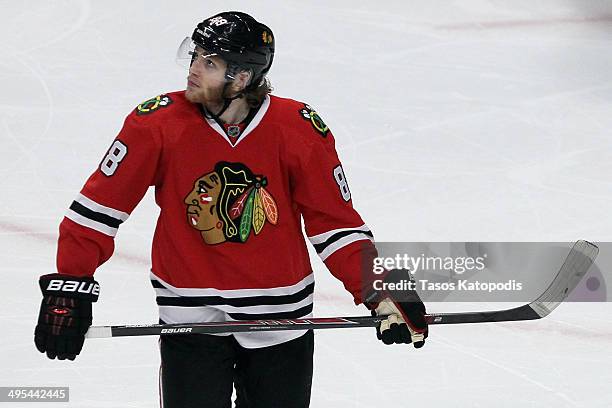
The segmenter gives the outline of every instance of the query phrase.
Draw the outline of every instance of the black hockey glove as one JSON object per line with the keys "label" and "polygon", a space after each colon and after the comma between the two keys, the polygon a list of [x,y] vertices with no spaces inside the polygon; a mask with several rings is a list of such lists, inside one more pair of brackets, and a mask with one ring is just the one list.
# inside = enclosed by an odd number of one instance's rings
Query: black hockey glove
{"label": "black hockey glove", "polygon": [[76,277],[59,274],[49,274],[40,277],[39,282],[43,296],[37,325],[35,329],[35,346],[42,353],[46,353],[51,360],[57,357],[60,361],[66,359],[74,360],[81,350],[84,342],[85,334],[92,322],[92,303],[97,301],[99,293],[99,284],[91,277]]}
{"label": "black hockey glove", "polygon": [[388,286],[386,290],[372,292],[367,298],[365,304],[372,312],[372,316],[389,316],[376,328],[378,339],[387,344],[407,344],[412,343],[416,349],[423,346],[428,335],[428,326],[424,316],[426,312],[425,306],[415,290],[401,289],[394,289],[393,285],[403,284],[405,286],[409,281],[414,282],[409,271],[405,270],[391,270],[382,281]]}

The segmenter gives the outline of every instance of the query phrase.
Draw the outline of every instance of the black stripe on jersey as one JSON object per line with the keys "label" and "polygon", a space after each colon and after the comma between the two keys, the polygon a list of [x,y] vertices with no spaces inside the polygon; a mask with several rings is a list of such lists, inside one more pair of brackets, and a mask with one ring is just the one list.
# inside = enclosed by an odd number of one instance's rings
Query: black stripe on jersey
{"label": "black stripe on jersey", "polygon": [[91,220],[104,224],[112,228],[117,228],[124,222],[121,220],[113,217],[99,212],[94,211],[86,207],[77,201],[73,201],[69,208],[80,215]]}
{"label": "black stripe on jersey", "polygon": [[235,320],[245,320],[280,319],[295,319],[303,317],[308,314],[312,312],[313,308],[313,303],[293,311],[272,313],[257,314],[237,313],[227,313],[231,318]]}
{"label": "black stripe on jersey", "polygon": [[318,254],[322,253],[328,246],[342,238],[349,235],[358,233],[360,234],[364,234],[368,236],[373,238],[373,233],[369,230],[346,230],[348,231],[343,231],[336,233],[331,236],[325,241],[317,244],[312,244]]}
{"label": "black stripe on jersey", "polygon": [[[159,306],[173,306],[190,307],[213,306],[224,305],[236,307],[242,307],[268,305],[281,305],[297,303],[305,299],[314,292],[314,282],[297,292],[289,295],[280,295],[276,296],[270,295],[233,298],[226,298],[219,296],[187,296],[173,297],[157,296],[156,301]],[[157,287],[155,282],[153,287]],[[161,285],[159,282],[156,283]]]}
{"label": "black stripe on jersey", "polygon": [[160,282],[156,280],[151,279],[151,283],[154,288],[162,289],[166,289],[166,287]]}

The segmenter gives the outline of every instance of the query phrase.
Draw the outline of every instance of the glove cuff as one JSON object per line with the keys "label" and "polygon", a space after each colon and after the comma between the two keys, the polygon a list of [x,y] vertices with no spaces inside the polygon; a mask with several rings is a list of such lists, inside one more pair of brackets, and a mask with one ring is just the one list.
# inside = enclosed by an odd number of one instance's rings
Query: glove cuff
{"label": "glove cuff", "polygon": [[98,282],[91,277],[79,277],[61,274],[52,274],[44,275],[39,278],[39,285],[44,296],[50,295],[54,296],[70,298],[80,299],[92,302],[97,302],[100,289]]}
{"label": "glove cuff", "polygon": [[383,300],[387,299],[393,302],[403,302],[412,301],[415,284],[414,278],[409,270],[396,269],[386,271],[381,275],[381,279],[383,287],[382,290],[377,290],[373,287],[370,292],[365,295],[363,303],[368,309],[372,310],[376,309]]}

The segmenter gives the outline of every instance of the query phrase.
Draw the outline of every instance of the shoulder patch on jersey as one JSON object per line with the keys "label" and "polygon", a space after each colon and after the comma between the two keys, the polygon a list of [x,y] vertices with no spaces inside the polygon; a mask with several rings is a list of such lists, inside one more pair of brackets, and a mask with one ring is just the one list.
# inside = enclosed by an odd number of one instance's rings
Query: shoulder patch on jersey
{"label": "shoulder patch on jersey", "polygon": [[163,94],[147,100],[143,102],[136,107],[136,111],[137,115],[145,115],[150,114],[156,111],[161,108],[169,106],[173,101],[167,94]]}
{"label": "shoulder patch on jersey", "polygon": [[310,121],[311,124],[316,132],[318,132],[321,136],[325,138],[329,132],[329,129],[320,116],[312,107],[305,103],[303,108],[299,110],[300,115],[306,120]]}

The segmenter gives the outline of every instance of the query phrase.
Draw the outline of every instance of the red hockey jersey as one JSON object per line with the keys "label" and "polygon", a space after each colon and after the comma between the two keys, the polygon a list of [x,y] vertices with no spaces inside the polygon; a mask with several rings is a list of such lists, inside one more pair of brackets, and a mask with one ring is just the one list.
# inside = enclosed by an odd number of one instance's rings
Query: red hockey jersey
{"label": "red hockey jersey", "polygon": [[[88,277],[111,256],[114,248],[114,236],[150,186],[155,186],[155,201],[161,209],[153,239],[151,281],[156,291],[161,320],[170,323],[228,320],[296,318],[312,316],[314,280],[301,225],[303,218],[307,237],[329,269],[352,294],[356,303],[362,302],[361,255],[373,249],[372,234],[352,206],[350,191],[334,146],[332,134],[316,112],[307,104],[269,95],[236,141],[214,121],[205,117],[197,105],[189,102],[182,91],[162,95],[141,103],[126,119],[124,125],[97,169],[90,177],[68,211],[60,226],[57,262],[58,273]],[[245,347],[260,347],[280,343],[299,336],[302,332],[235,334],[238,341]]]}

